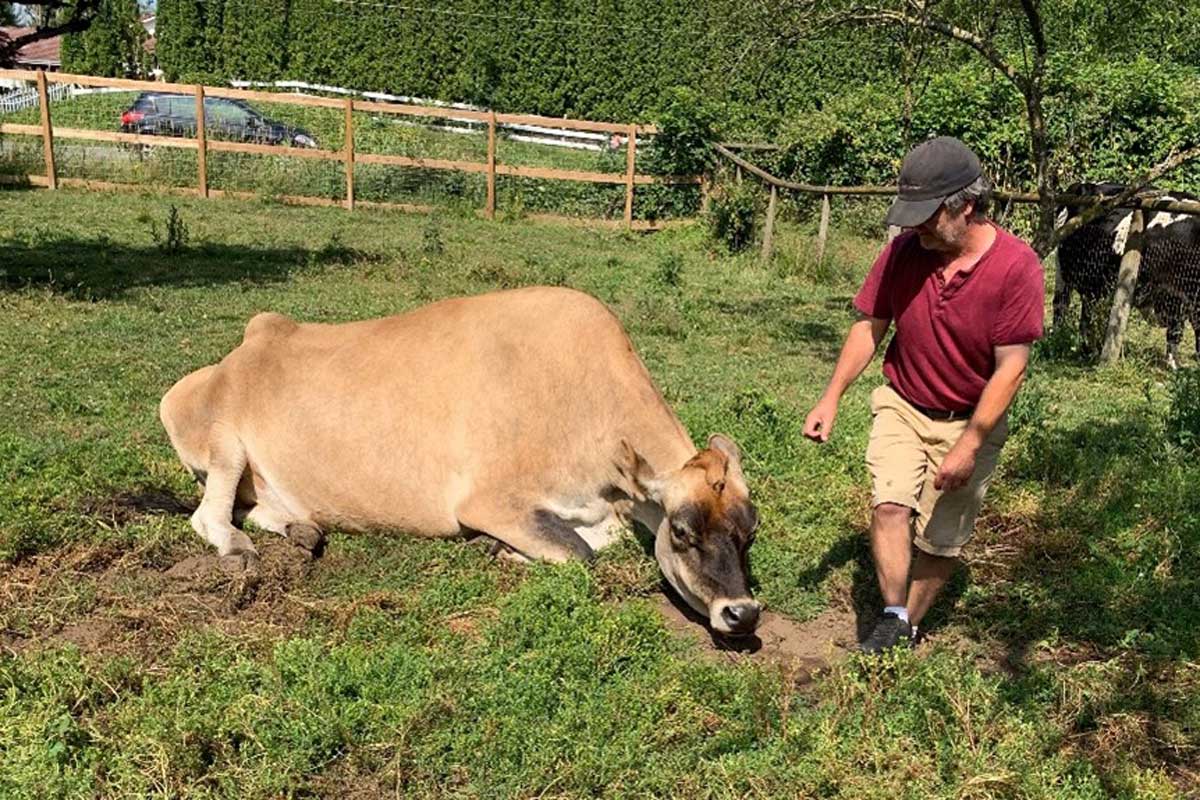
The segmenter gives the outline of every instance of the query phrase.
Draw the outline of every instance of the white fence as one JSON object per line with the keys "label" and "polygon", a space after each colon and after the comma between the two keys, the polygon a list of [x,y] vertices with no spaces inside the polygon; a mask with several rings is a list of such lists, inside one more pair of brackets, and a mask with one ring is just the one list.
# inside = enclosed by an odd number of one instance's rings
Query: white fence
{"label": "white fence", "polygon": [[[532,125],[506,123],[502,127],[517,132],[506,136],[511,140],[522,141],[574,149],[597,151],[625,147],[626,137],[620,135],[546,128]],[[317,92],[347,96],[355,96],[376,101],[432,106],[475,112],[485,112],[489,109],[469,104],[377,92],[351,90],[341,87],[307,83],[300,81],[276,81],[272,82],[235,80],[230,82],[234,88],[266,88],[289,89],[298,94]],[[467,134],[484,133],[486,125],[476,120],[450,117],[447,124],[433,126],[446,131]],[[391,120],[399,124],[417,124],[396,120]],[[639,139],[639,145],[645,142]]]}
{"label": "white fence", "polygon": [[[31,87],[18,88],[8,93],[0,94],[0,113],[13,113],[24,109],[37,107],[39,103],[39,96],[36,87]],[[79,87],[65,84],[55,84],[48,88],[48,95],[51,102],[72,97]]]}

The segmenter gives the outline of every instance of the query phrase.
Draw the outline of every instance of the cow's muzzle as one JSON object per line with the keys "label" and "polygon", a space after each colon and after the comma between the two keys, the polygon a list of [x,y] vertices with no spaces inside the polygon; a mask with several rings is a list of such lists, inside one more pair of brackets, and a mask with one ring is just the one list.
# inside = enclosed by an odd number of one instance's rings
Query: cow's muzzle
{"label": "cow's muzzle", "polygon": [[740,598],[733,600],[720,600],[713,604],[710,614],[710,624],[713,629],[725,634],[736,635],[748,635],[756,629],[760,620],[761,604],[751,598]]}

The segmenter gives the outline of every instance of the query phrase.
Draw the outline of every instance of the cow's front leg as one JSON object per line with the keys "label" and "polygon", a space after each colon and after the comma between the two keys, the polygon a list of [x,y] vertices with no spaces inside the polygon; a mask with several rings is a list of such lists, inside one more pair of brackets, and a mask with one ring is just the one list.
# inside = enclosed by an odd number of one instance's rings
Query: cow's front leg
{"label": "cow's front leg", "polygon": [[585,540],[567,523],[552,513],[539,509],[516,513],[488,508],[484,503],[470,502],[458,511],[459,524],[467,528],[487,534],[528,559],[557,563],[577,559],[591,561],[596,554]]}
{"label": "cow's front leg", "polygon": [[1055,329],[1059,329],[1066,323],[1068,311],[1071,299],[1071,289],[1063,280],[1060,265],[1056,270],[1056,278],[1053,299],[1053,325]]}
{"label": "cow's front leg", "polygon": [[203,499],[191,518],[191,524],[200,536],[217,548],[221,556],[241,555],[247,562],[256,559],[257,552],[250,538],[232,524],[234,504],[247,461],[244,448],[231,429],[218,422],[211,429],[209,443],[209,458]]}

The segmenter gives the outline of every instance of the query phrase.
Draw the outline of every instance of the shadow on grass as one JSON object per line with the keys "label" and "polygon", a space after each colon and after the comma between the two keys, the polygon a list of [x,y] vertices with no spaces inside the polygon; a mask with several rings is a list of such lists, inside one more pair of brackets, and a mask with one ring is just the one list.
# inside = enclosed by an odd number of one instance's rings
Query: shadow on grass
{"label": "shadow on grass", "polygon": [[360,260],[364,254],[335,244],[316,249],[296,248],[256,248],[208,243],[185,245],[173,253],[152,245],[141,247],[118,244],[104,238],[84,239],[76,238],[44,237],[26,241],[0,240],[0,291],[42,286],[70,299],[95,300],[115,298],[132,289],[151,286],[170,287],[209,286],[233,282],[261,284],[283,282],[296,271]]}
{"label": "shadow on grass", "polygon": [[834,361],[839,354],[846,331],[826,321],[808,319],[804,320],[789,316],[779,319],[776,325],[776,337],[785,342],[796,345],[803,345],[803,352],[814,355],[826,361]]}
{"label": "shadow on grass", "polygon": [[1124,419],[1100,422],[1089,420],[1069,428],[1039,428],[1023,440],[1011,471],[1020,477],[1041,481],[1046,487],[1046,499],[1030,519],[1010,520],[998,536],[983,536],[983,549],[990,547],[998,554],[979,566],[979,581],[985,590],[968,611],[969,623],[1006,642],[1013,665],[1027,662],[1031,645],[1040,641],[1083,652],[1131,649],[1153,658],[1196,658],[1200,653],[1200,606],[1194,601],[1200,589],[1200,471],[1195,463],[1170,452],[1158,422],[1147,409],[1133,412]]}
{"label": "shadow on grass", "polygon": [[[1005,652],[1003,659],[1015,669],[1030,665],[1033,646],[1062,662],[1128,651],[1154,659],[1197,659],[1200,650],[1200,512],[1200,465],[1169,452],[1160,424],[1148,409],[1134,409],[1122,419],[1107,421],[1086,420],[1068,428],[1037,424],[1013,437],[1005,482],[1036,481],[1046,487],[1039,507],[1020,516],[1003,516],[985,507],[965,561],[921,626],[932,632],[952,622],[965,627],[982,640],[998,642]],[[882,607],[865,530],[849,532],[830,547],[817,565],[795,577],[800,586],[812,587],[851,564],[849,593],[860,641],[869,631]]]}

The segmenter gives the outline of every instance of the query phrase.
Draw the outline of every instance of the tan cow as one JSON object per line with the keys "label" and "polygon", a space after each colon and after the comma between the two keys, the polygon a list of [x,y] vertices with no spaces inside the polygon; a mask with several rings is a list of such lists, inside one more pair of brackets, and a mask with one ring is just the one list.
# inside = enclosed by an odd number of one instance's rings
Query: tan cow
{"label": "tan cow", "polygon": [[748,592],[746,555],[758,523],[733,441],[716,434],[700,452],[655,386],[618,321],[600,301],[571,289],[538,287],[438,302],[403,315],[346,324],[300,324],[275,313],[258,314],[248,323],[242,343],[218,364],[201,368],[176,383],[161,400],[160,417],[182,462],[204,485],[203,499],[191,520],[196,531],[225,555],[255,556],[254,544],[234,523],[244,519],[313,548],[325,527],[398,530],[434,538],[484,533],[524,557],[552,561],[585,558],[614,540],[626,522],[638,521],[655,534],[655,554],[664,575],[683,598],[723,633],[747,633],[756,627],[760,609]]}

